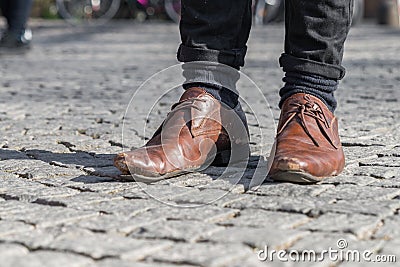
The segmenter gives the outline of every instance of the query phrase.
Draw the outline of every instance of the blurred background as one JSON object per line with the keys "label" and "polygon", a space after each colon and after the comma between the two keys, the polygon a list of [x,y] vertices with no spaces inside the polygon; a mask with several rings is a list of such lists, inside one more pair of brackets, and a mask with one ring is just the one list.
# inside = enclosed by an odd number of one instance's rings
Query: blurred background
{"label": "blurred background", "polygon": [[[65,19],[69,21],[73,24],[95,24],[94,20],[125,19],[130,19],[142,22],[149,20],[162,20],[174,22],[179,22],[180,4],[180,0],[35,0],[31,15],[36,18],[51,19]],[[400,0],[355,0],[354,6],[353,25],[360,23],[364,20],[372,21],[377,23],[395,26],[399,26],[399,18]],[[260,25],[272,23],[278,23],[283,21],[283,0],[256,0],[254,3],[254,15],[255,24]]]}

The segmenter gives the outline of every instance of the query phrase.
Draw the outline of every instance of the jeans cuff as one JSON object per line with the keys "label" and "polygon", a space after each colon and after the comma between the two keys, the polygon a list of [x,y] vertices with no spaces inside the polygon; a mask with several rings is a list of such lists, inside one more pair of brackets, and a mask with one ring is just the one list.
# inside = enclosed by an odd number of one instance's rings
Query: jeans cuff
{"label": "jeans cuff", "polygon": [[205,61],[214,62],[224,64],[232,67],[238,69],[242,66],[244,66],[244,59],[247,51],[247,47],[241,48],[242,49],[222,50],[223,51],[210,49],[189,47],[181,44],[178,50],[177,57],[178,61],[182,62]]}
{"label": "jeans cuff", "polygon": [[289,54],[283,53],[279,60],[280,66],[282,67],[284,72],[297,72],[302,73],[319,75],[330,79],[339,80],[343,78],[345,74],[345,70],[344,67],[311,60],[309,59],[298,58]]}
{"label": "jeans cuff", "polygon": [[199,61],[200,62],[194,62],[184,63],[182,66],[183,71],[183,75],[185,79],[184,86],[188,84],[205,84],[213,87],[220,88],[224,88],[231,91],[236,94],[238,94],[236,87],[236,83],[240,78],[240,74],[238,70],[226,65],[219,64],[219,63]]}

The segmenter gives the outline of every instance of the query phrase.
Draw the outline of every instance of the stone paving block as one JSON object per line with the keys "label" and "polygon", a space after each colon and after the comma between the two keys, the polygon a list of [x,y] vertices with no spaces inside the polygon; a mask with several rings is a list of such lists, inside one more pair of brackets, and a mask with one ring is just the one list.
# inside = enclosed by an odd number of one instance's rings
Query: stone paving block
{"label": "stone paving block", "polygon": [[320,213],[332,212],[341,213],[356,213],[368,215],[375,215],[382,218],[392,215],[400,208],[400,201],[396,200],[373,201],[366,199],[362,199],[358,200],[358,199],[352,200],[340,200],[336,202],[327,204],[320,207],[318,209]]}
{"label": "stone paving block", "polygon": [[207,205],[216,205],[224,207],[229,203],[233,201],[238,201],[245,196],[242,194],[234,194],[224,190],[216,189],[206,189],[187,195],[182,195],[171,198],[171,202],[172,201],[179,205],[184,206],[188,206],[188,207],[192,206]]}
{"label": "stone paving block", "polygon": [[204,205],[191,208],[185,208],[178,206],[162,206],[145,212],[151,214],[155,217],[163,217],[172,220],[186,220],[190,221],[194,220],[198,221],[211,222],[209,223],[220,222],[234,217],[240,212],[237,209],[223,208],[211,205]]}
{"label": "stone paving block", "polygon": [[359,165],[362,166],[373,166],[392,167],[400,167],[400,158],[398,157],[380,157],[376,159],[362,160],[360,160]]}
{"label": "stone paving block", "polygon": [[34,179],[50,178],[58,176],[76,176],[83,175],[84,172],[74,168],[65,168],[51,165],[47,163],[37,160],[17,160],[11,159],[9,160],[0,161],[0,167],[3,171],[12,172],[16,174],[25,178]]}
{"label": "stone paving block", "polygon": [[0,161],[4,160],[15,159],[22,160],[20,159],[24,159],[26,160],[30,158],[24,153],[19,151],[11,150],[13,149],[8,149],[0,148]]}
{"label": "stone paving block", "polygon": [[[346,157],[346,164],[352,164],[356,162],[357,166],[360,159],[370,158],[374,158],[374,159],[378,158],[378,154],[383,152],[387,150],[387,147],[383,146],[361,146],[346,144],[346,142],[344,147],[343,145],[343,149]],[[355,138],[359,137],[359,133],[355,132]],[[363,152],[361,156],[360,154],[360,150],[361,148]],[[343,142],[346,138],[343,138],[342,141]]]}
{"label": "stone paving block", "polygon": [[[149,261],[149,262],[144,261],[140,262],[132,261],[126,261],[115,259],[106,259],[104,260],[96,261],[96,267],[153,267],[157,266],[162,267],[174,267],[177,265],[173,264],[158,262],[153,262]],[[179,264],[179,267],[193,267],[194,265]]]}
{"label": "stone paving block", "polygon": [[42,203],[52,203],[75,209],[84,209],[88,205],[102,202],[113,201],[123,200],[123,197],[113,195],[94,192],[81,192],[74,195],[63,197],[65,196],[50,196],[40,197],[37,202]]}
{"label": "stone paving block", "polygon": [[[379,254],[382,255],[393,256],[395,257],[391,257],[392,259],[394,258],[397,265],[400,259],[400,243],[399,239],[394,239],[386,242],[385,242],[383,247],[380,251]],[[391,266],[394,266],[392,261],[392,263],[388,263],[388,265],[391,264]]]}
{"label": "stone paving block", "polygon": [[149,212],[145,212],[131,217],[125,217],[109,215],[105,214],[100,216],[81,221],[77,223],[75,222],[70,224],[80,228],[88,229],[94,232],[102,232],[104,233],[109,232],[120,233],[124,235],[127,235],[139,228],[151,224],[166,220],[165,216],[155,216]]}
{"label": "stone paving block", "polygon": [[233,244],[229,246],[225,244],[195,243],[193,244],[181,243],[177,243],[174,247],[156,252],[149,257],[151,259],[158,262],[169,263],[176,265],[191,265],[205,267],[229,266],[233,263],[245,257],[252,255],[253,251],[247,246],[239,244]]}
{"label": "stone paving block", "polygon": [[[8,55],[1,58],[0,67],[0,133],[0,254],[5,242],[20,243],[33,250],[25,257],[36,265],[38,252],[66,259],[64,265],[73,265],[68,256],[72,254],[79,257],[89,247],[89,267],[97,266],[91,255],[106,255],[107,246],[97,249],[107,237],[122,243],[131,232],[156,223],[169,222],[208,227],[220,227],[273,230],[276,236],[310,221],[310,225],[334,212],[341,218],[376,218],[384,223],[369,240],[349,239],[349,247],[372,247],[378,249],[380,242],[386,242],[381,251],[399,252],[396,217],[400,208],[398,174],[400,141],[398,116],[400,96],[397,89],[400,78],[396,71],[398,67],[398,35],[388,28],[361,25],[351,30],[346,47],[345,61],[348,73],[336,95],[340,103],[336,112],[340,121],[340,131],[347,161],[345,173],[312,186],[289,185],[266,182],[258,191],[245,193],[254,171],[262,147],[270,148],[280,110],[277,106],[282,75],[275,57],[282,51],[283,35],[283,24],[254,28],[249,43],[250,48],[244,72],[260,86],[262,93],[270,103],[271,114],[261,114],[270,123],[263,125],[253,116],[250,107],[245,106],[250,127],[252,158],[242,180],[236,184],[234,177],[218,178],[225,168],[212,167],[201,173],[193,173],[148,185],[113,181],[119,174],[112,165],[113,155],[131,146],[139,147],[146,141],[140,130],[147,119],[149,136],[155,129],[181,93],[180,89],[164,97],[149,115],[146,105],[135,105],[132,114],[124,115],[133,91],[152,74],[175,63],[174,55],[179,44],[178,26],[158,23],[145,24],[132,28],[129,23],[103,25],[100,29],[65,28],[61,21],[40,22],[35,27],[35,51],[22,57]],[[222,236],[220,241],[189,244],[171,241],[171,247],[149,254],[146,246],[128,259],[119,259],[124,250],[119,247],[109,249],[115,256],[100,261],[108,261],[113,266],[132,261],[133,266],[178,266],[182,264],[193,266],[259,266],[253,249],[240,243],[222,243]],[[338,224],[338,232],[312,232],[293,244],[328,244],[334,235],[355,237],[345,232],[344,226],[358,234],[364,233],[363,227],[355,229],[362,222],[373,225],[369,220]],[[251,108],[259,110],[268,109],[248,85],[239,83],[246,101],[250,100]],[[175,208],[150,199],[141,191],[141,187],[165,200],[175,198],[182,205],[201,205],[197,208]],[[329,263],[295,263],[265,262],[262,266],[329,266]],[[213,205],[202,205],[215,194],[232,190],[233,199],[224,198]],[[153,103],[160,90],[147,90],[141,103]],[[43,251],[61,237],[67,250]],[[79,250],[67,252],[77,246],[79,232],[88,241]],[[154,81],[154,88],[161,88],[171,77]],[[129,144],[120,141],[123,123]],[[335,231],[334,221],[320,223]],[[265,139],[261,140],[259,127],[263,128]],[[161,242],[157,233],[154,240],[139,240]],[[249,240],[255,243],[257,239],[254,233]],[[367,40],[381,40],[373,44]],[[353,266],[342,262],[339,266]],[[235,231],[231,236],[240,237]],[[176,229],[185,234],[182,227]],[[264,40],[267,31],[268,43]],[[42,227],[31,229],[36,224]]]}
{"label": "stone paving block", "polygon": [[378,179],[372,177],[363,175],[364,176],[355,176],[354,174],[358,169],[358,167],[351,170],[347,169],[345,169],[343,174],[339,176],[331,177],[320,182],[319,184],[332,184],[336,185],[343,184],[343,185],[350,184],[361,186],[370,185],[376,182],[377,180]]}
{"label": "stone paving block", "polygon": [[30,231],[18,232],[0,237],[1,242],[5,242],[21,244],[30,250],[37,250],[42,249],[46,247],[53,242],[56,237],[63,233],[70,231],[75,231],[76,228],[71,229],[63,226],[53,226],[55,227],[40,228],[36,228]]}
{"label": "stone paving block", "polygon": [[92,259],[80,255],[63,252],[45,251],[36,251],[38,252],[33,252],[23,257],[15,257],[7,259],[5,263],[3,261],[2,266],[7,267],[52,267],[57,266],[80,267],[93,266],[94,262]]}
{"label": "stone paving block", "polygon": [[368,199],[376,201],[383,200],[389,200],[394,198],[400,195],[400,189],[394,188],[389,188],[369,187],[365,188],[354,185],[337,185],[336,187],[328,190],[324,192],[319,195],[320,197],[335,198],[341,200],[346,200],[355,199],[359,200],[364,199]]}
{"label": "stone paving block", "polygon": [[43,178],[39,180],[35,180],[35,181],[44,185],[56,187],[63,186],[72,188],[76,187],[77,190],[82,191],[89,191],[91,190],[84,186],[87,184],[91,184],[107,182],[114,182],[113,178],[107,177],[102,177],[86,175],[82,175],[76,176],[73,175],[71,176],[54,177],[48,178]]}
{"label": "stone paving block", "polygon": [[37,227],[44,227],[53,226],[69,222],[77,221],[97,216],[100,214],[94,211],[89,211],[77,210],[64,207],[56,206],[45,205],[35,204],[24,205],[19,202],[14,205],[7,206],[5,210],[1,209],[0,212],[0,220],[18,221],[22,221],[29,224],[33,224]]}
{"label": "stone paving block", "polygon": [[382,225],[381,219],[379,217],[375,216],[356,214],[344,214],[330,213],[326,213],[313,220],[299,227],[298,229],[323,232],[334,232],[351,233],[358,237],[359,239],[368,238],[373,234],[375,230]]}
{"label": "stone paving block", "polygon": [[400,176],[400,168],[398,167],[392,167],[372,166],[362,166],[358,168],[354,171],[354,175],[366,176],[370,176],[377,179],[388,179],[399,178]]}
{"label": "stone paving block", "polygon": [[95,167],[97,168],[91,167],[84,167],[83,169],[87,174],[96,176],[105,177],[119,178],[121,175],[121,173],[116,167],[112,166],[107,166],[103,167]]}
{"label": "stone paving block", "polygon": [[29,250],[25,247],[21,245],[8,243],[0,243],[0,258],[2,262],[2,264],[8,264],[9,260],[16,257],[22,257],[29,253]]}
{"label": "stone paving block", "polygon": [[203,240],[207,240],[209,236],[213,235],[219,231],[224,230],[224,227],[197,221],[193,221],[189,223],[188,221],[182,221],[169,220],[165,221],[161,221],[150,224],[145,225],[134,231],[130,235],[131,237],[141,239],[163,239],[176,241],[183,242],[191,242],[189,243],[197,242]]}
{"label": "stone paving block", "polygon": [[[69,188],[63,187],[52,187],[46,186],[36,182],[26,182],[19,180],[19,186],[12,186],[9,185],[0,187],[0,194],[3,198],[23,201],[32,202],[38,201],[38,199],[56,197],[65,197],[74,195],[79,193],[80,191]],[[11,181],[15,185],[17,180]]]}
{"label": "stone paving block", "polygon": [[158,251],[166,249],[172,245],[171,241],[159,240],[140,240],[127,237],[122,237],[118,235],[108,234],[108,235],[77,229],[75,231],[71,231],[57,236],[48,246],[48,248],[56,250],[73,252],[89,256],[94,259],[99,259],[107,257],[117,257],[123,259],[139,260],[144,258],[149,255],[152,255]]}
{"label": "stone paving block", "polygon": [[101,213],[112,214],[116,216],[119,216],[128,218],[137,214],[139,214],[151,209],[161,206],[162,204],[154,200],[132,199],[131,200],[125,199],[121,199],[123,200],[107,201],[93,203],[89,203],[82,208],[82,210],[99,212]]}
{"label": "stone paving block", "polygon": [[104,167],[113,165],[113,155],[91,155],[87,153],[82,152],[68,153],[55,153],[50,151],[42,150],[26,150],[25,153],[30,156],[38,160],[49,163],[49,164],[61,167],[68,168],[98,167]]}
{"label": "stone paving block", "polygon": [[6,200],[8,201],[4,201],[0,207],[0,219],[2,215],[5,216],[10,214],[15,213],[21,212],[28,211],[34,208],[39,209],[40,206],[35,204],[13,200]]}
{"label": "stone paving block", "polygon": [[219,223],[220,225],[231,226],[248,227],[263,228],[268,227],[272,227],[276,229],[289,229],[296,228],[310,221],[312,219],[305,215],[301,214],[282,212],[261,210],[262,209],[254,209],[251,208],[240,211],[238,215],[233,218],[223,221]]}
{"label": "stone paving block", "polygon": [[117,193],[127,199],[136,199],[140,198],[145,199],[152,199],[167,203],[174,204],[170,200],[175,197],[183,195],[190,195],[199,192],[199,190],[190,187],[186,187],[173,185],[166,185],[160,184],[148,185],[142,184],[144,185],[140,185],[140,190],[133,191],[128,189]]}
{"label": "stone paving block", "polygon": [[189,174],[184,176],[180,176],[163,181],[160,181],[156,183],[159,184],[167,184],[179,186],[197,187],[201,186],[205,186],[212,182],[213,181],[212,177],[206,174],[202,173],[191,173]]}
{"label": "stone paving block", "polygon": [[255,190],[250,190],[248,193],[257,195],[266,196],[292,197],[295,198],[297,197],[308,196],[314,197],[319,195],[323,192],[334,187],[333,185],[303,185],[288,183],[265,183],[264,185]]}
{"label": "stone paving block", "polygon": [[139,183],[135,183],[119,182],[114,179],[110,177],[103,177],[87,175],[80,175],[82,176],[77,176],[57,177],[49,179],[42,179],[37,182],[39,182],[47,185],[56,186],[63,186],[79,190],[80,191],[94,192],[115,194],[123,190],[129,190],[138,191],[140,188]]}
{"label": "stone paving block", "polygon": [[260,209],[274,211],[280,211],[300,213],[307,214],[311,212],[319,214],[320,212],[320,208],[325,206],[334,201],[334,199],[332,198],[311,197],[307,196],[291,198],[275,196],[272,197],[268,196],[261,196],[245,195],[244,199],[239,199],[239,200],[228,204],[227,207],[232,208],[239,209],[243,210],[249,208]]}
{"label": "stone paving block", "polygon": [[240,243],[248,245],[254,247],[262,249],[267,245],[272,247],[275,249],[284,249],[290,246],[294,242],[299,239],[308,234],[310,232],[298,230],[285,229],[284,231],[277,231],[273,226],[269,227],[267,226],[263,228],[258,228],[238,227],[234,226],[218,232],[213,234],[209,239],[214,242],[223,243]]}
{"label": "stone paving block", "polygon": [[[104,193],[113,195],[117,195],[121,192],[125,190],[126,191],[130,191],[135,192],[140,191],[144,184],[142,183],[134,182],[136,183],[128,182],[121,182],[114,180],[110,182],[98,182],[90,183],[92,182],[87,182],[87,178],[90,176],[86,176],[84,177],[79,177],[75,179],[74,180],[74,185],[80,188],[84,188],[95,192]],[[102,177],[97,177],[97,179],[98,179]],[[84,185],[80,185],[78,184],[83,184]]]}
{"label": "stone paving block", "polygon": [[[320,253],[324,250],[328,250],[330,248],[337,250],[358,250],[362,252],[365,250],[370,250],[374,252],[377,252],[383,247],[384,243],[382,240],[360,240],[355,236],[349,233],[337,232],[312,232],[312,233],[299,240],[292,245],[289,249],[290,250],[304,251],[305,250],[313,250],[318,253]],[[345,248],[341,249],[342,246],[346,246]]]}
{"label": "stone paving block", "polygon": [[396,215],[384,218],[383,221],[383,225],[373,234],[374,238],[382,239],[387,240],[392,240],[397,239],[395,240],[400,240],[400,230],[398,226],[400,225],[400,215],[396,213]]}
{"label": "stone paving block", "polygon": [[[259,267],[272,266],[272,264],[270,263],[268,263],[258,260],[257,255],[255,252],[254,255],[248,257],[243,259],[240,259],[236,261],[230,265],[228,266],[235,267],[239,267],[243,266],[250,267]],[[277,263],[273,263],[274,266],[278,266]],[[288,264],[287,266],[289,266]]]}
{"label": "stone paving block", "polygon": [[4,172],[0,170],[0,182],[4,182],[4,180],[8,180],[18,178],[18,175],[8,172]]}
{"label": "stone paving block", "polygon": [[363,261],[358,262],[348,261],[344,262],[337,266],[344,267],[365,267],[363,266],[369,267],[373,267],[378,265],[384,267],[389,267],[396,266],[392,264],[394,263],[387,263],[367,262],[363,260]]}
{"label": "stone paving block", "polygon": [[230,178],[218,177],[220,178],[211,181],[207,184],[197,186],[200,190],[209,189],[216,189],[229,191],[235,194],[241,194],[245,192],[245,188],[246,188],[241,179],[239,182],[237,178],[228,179]]}
{"label": "stone paving block", "polygon": [[14,221],[0,220],[0,238],[5,235],[13,234],[15,233],[29,231],[34,229],[34,226],[17,221]]}
{"label": "stone paving block", "polygon": [[15,174],[10,173],[6,173],[1,179],[0,177],[0,192],[6,192],[10,188],[18,188],[26,186],[27,187],[37,186],[39,187],[43,186],[39,183],[34,182],[27,179],[22,178]]}
{"label": "stone paving block", "polygon": [[387,179],[380,179],[368,185],[373,186],[374,186],[386,188],[399,188],[400,186],[400,178],[396,177],[397,178]]}

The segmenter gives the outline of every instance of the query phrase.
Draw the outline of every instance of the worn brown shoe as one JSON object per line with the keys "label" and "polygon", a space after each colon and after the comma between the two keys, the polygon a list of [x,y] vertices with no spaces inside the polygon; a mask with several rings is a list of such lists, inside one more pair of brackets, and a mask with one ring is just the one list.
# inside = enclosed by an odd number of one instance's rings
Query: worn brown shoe
{"label": "worn brown shoe", "polygon": [[[186,90],[178,102],[173,105],[166,119],[153,136],[144,146],[135,150],[118,154],[114,160],[114,165],[124,174],[132,174],[133,179],[137,181],[152,182],[204,168],[212,164],[217,165],[227,165],[231,158],[232,144],[240,151],[239,157],[249,157],[248,132],[246,119],[239,103],[234,109],[227,108],[203,89],[195,87]],[[238,159],[238,152],[234,158]]]}
{"label": "worn brown shoe", "polygon": [[337,175],[343,170],[345,162],[344,155],[338,133],[338,122],[335,116],[328,109],[322,101],[314,96],[302,93],[297,93],[286,99],[283,104],[279,121],[276,139],[270,159],[274,159],[268,176],[273,179],[279,181],[286,181],[300,183],[312,183],[320,181],[327,177]]}

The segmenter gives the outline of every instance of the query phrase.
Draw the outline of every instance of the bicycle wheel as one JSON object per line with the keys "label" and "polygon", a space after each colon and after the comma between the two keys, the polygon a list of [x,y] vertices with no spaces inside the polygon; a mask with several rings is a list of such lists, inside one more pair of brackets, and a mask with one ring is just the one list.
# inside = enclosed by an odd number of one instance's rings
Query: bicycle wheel
{"label": "bicycle wheel", "polygon": [[365,3],[364,5],[364,0],[355,0],[354,2],[352,18],[352,26],[359,24],[362,20],[364,15],[364,9]]}
{"label": "bicycle wheel", "polygon": [[181,7],[181,1],[179,0],[165,0],[164,3],[164,7],[167,14],[174,22],[179,23],[180,19]]}
{"label": "bicycle wheel", "polygon": [[265,10],[264,23],[268,23],[276,21],[280,16],[282,12],[283,15],[284,0],[264,0],[265,2]]}
{"label": "bicycle wheel", "polygon": [[121,0],[56,0],[56,3],[59,15],[65,20],[73,25],[90,26],[100,25],[105,23],[109,20],[113,18],[116,13],[117,13],[121,3]]}

